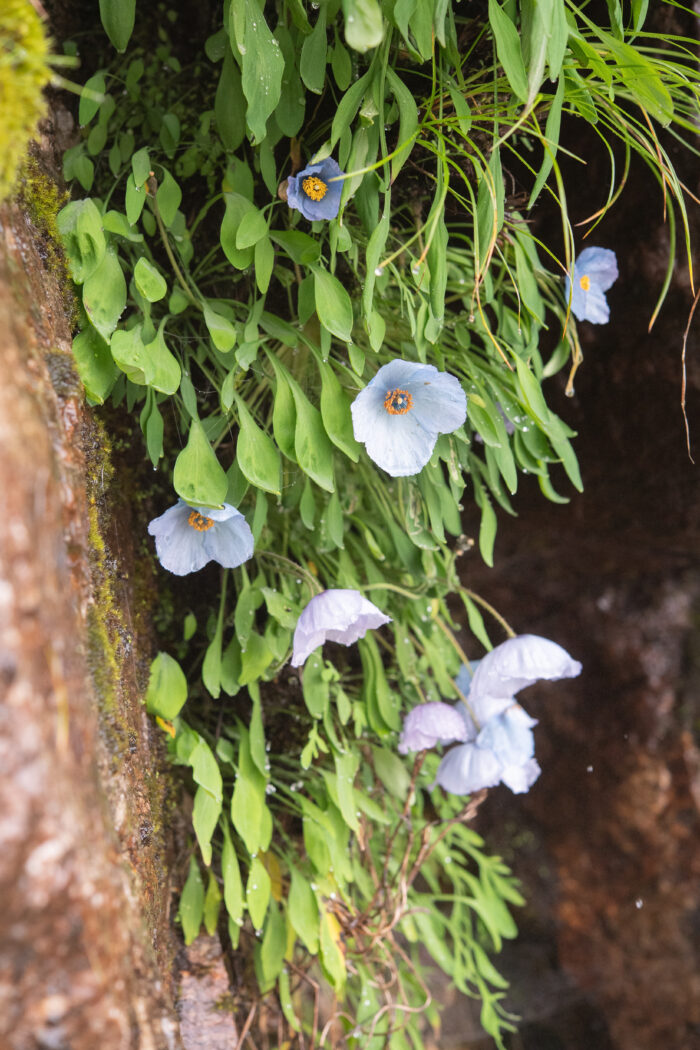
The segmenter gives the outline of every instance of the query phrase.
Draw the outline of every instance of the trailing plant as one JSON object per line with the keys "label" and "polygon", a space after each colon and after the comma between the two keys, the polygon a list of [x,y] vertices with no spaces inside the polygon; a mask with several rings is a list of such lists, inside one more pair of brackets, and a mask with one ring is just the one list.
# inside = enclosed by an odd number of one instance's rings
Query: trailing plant
{"label": "trailing plant", "polygon": [[[458,631],[468,627],[475,647],[492,650],[492,631],[514,634],[486,599],[467,587],[458,569],[473,541],[461,531],[464,504],[479,508],[478,549],[493,564],[498,508],[511,514],[520,473],[535,474],[545,498],[561,503],[582,486],[570,428],[549,406],[546,381],[561,372],[569,395],[582,358],[575,318],[599,323],[607,318],[606,292],[618,271],[613,252],[577,255],[560,159],[586,161],[559,142],[567,127],[592,129],[610,158],[610,181],[586,227],[593,230],[620,196],[633,155],[641,157],[658,181],[672,236],[666,292],[675,260],[678,218],[690,259],[686,189],[676,176],[665,144],[695,133],[698,91],[693,42],[647,30],[647,3],[608,1],[606,25],[594,23],[586,6],[558,0],[474,3],[335,0],[309,6],[297,0],[234,0],[212,9],[211,33],[201,46],[177,44],[179,14],[162,6],[141,26],[132,0],[100,0],[103,25],[118,52],[90,76],[80,101],[81,141],[64,154],[65,175],[78,186],[58,220],[83,311],[72,349],[89,401],[134,415],[165,499],[150,526],[163,567],[197,585],[172,591],[181,629],[154,660],[146,702],[166,734],[172,760],[190,770],[195,843],[178,911],[186,941],[223,925],[240,958],[249,958],[247,1033],[262,995],[278,1024],[280,1046],[421,1047],[423,1023],[436,1023],[427,956],[465,993],[480,998],[482,1024],[500,1048],[514,1020],[502,1006],[506,985],[490,958],[517,931],[508,906],[522,903],[511,873],[468,825],[489,784],[533,782],[530,722],[502,722],[481,679],[479,700],[489,711],[451,723],[465,760],[491,764],[463,797],[444,791],[445,767],[426,743],[415,760],[397,755],[397,733],[415,705],[470,699]],[[542,241],[536,219],[545,207],[560,214],[561,243]],[[568,657],[561,674],[538,667],[525,681],[577,673]],[[500,671],[509,704],[524,681]],[[498,734],[518,731],[514,753]]]}

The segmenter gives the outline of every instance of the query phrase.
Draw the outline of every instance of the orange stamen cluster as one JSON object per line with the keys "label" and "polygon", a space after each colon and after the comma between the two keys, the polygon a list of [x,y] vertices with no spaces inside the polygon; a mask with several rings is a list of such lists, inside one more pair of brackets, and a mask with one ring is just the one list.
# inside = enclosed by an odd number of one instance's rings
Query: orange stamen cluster
{"label": "orange stamen cluster", "polygon": [[590,277],[587,275],[583,275],[580,280],[580,286],[583,291],[588,292],[590,289]]}
{"label": "orange stamen cluster", "polygon": [[306,177],[302,183],[302,187],[305,194],[312,200],[317,202],[323,199],[326,194],[328,188],[325,182],[315,175]]}
{"label": "orange stamen cluster", "polygon": [[195,510],[192,510],[188,518],[188,523],[191,527],[200,532],[208,531],[215,523],[214,520],[204,516]]}
{"label": "orange stamen cluster", "polygon": [[387,391],[384,403],[384,408],[389,414],[396,415],[402,415],[410,411],[413,406],[413,399],[410,393],[404,390],[396,389]]}

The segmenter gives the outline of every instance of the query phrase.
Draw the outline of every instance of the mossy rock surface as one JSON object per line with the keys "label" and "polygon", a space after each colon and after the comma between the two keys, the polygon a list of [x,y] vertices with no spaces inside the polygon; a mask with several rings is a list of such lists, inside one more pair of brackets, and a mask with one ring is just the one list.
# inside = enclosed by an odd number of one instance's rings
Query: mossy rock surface
{"label": "mossy rock surface", "polygon": [[18,166],[45,108],[42,92],[51,77],[48,63],[49,48],[39,17],[28,0],[3,0],[0,10],[0,109],[3,115],[0,125],[0,200],[5,198],[12,187]]}

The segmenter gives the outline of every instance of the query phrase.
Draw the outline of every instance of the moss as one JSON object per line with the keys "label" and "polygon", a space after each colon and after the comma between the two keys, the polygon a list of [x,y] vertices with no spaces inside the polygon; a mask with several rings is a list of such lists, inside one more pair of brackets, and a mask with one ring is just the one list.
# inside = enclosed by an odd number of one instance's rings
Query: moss
{"label": "moss", "polygon": [[58,213],[70,199],[70,194],[65,190],[60,189],[53,179],[43,171],[36,157],[29,155],[24,160],[20,169],[15,187],[16,199],[26,212],[34,227],[37,235],[37,247],[49,270],[58,279],[67,304],[72,304],[73,323],[77,321],[77,308],[75,304],[74,288],[61,242],[57,222]]}
{"label": "moss", "polygon": [[49,49],[39,16],[27,0],[3,0],[0,12],[0,96],[3,116],[0,125],[0,200],[7,196],[13,185],[17,168],[44,110],[43,90],[51,76],[48,65]]}

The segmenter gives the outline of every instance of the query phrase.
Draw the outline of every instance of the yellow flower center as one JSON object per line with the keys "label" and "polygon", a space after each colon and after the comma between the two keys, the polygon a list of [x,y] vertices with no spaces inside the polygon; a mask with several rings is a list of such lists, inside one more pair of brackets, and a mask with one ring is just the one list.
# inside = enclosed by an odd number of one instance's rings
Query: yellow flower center
{"label": "yellow flower center", "polygon": [[317,176],[307,176],[302,183],[302,187],[305,194],[314,201],[318,201],[322,200],[326,193],[328,188],[325,182]]}
{"label": "yellow flower center", "polygon": [[587,275],[583,275],[580,280],[580,286],[583,291],[588,292],[590,289],[590,277]]}
{"label": "yellow flower center", "polygon": [[410,411],[413,406],[413,399],[410,393],[404,390],[396,389],[387,391],[384,403],[384,408],[389,414],[396,415],[402,415]]}
{"label": "yellow flower center", "polygon": [[191,527],[200,532],[208,531],[215,523],[213,519],[204,516],[193,509],[188,518],[188,523]]}

